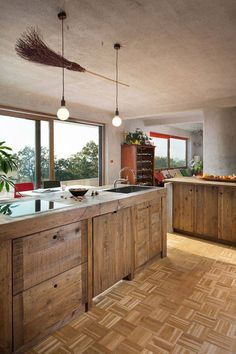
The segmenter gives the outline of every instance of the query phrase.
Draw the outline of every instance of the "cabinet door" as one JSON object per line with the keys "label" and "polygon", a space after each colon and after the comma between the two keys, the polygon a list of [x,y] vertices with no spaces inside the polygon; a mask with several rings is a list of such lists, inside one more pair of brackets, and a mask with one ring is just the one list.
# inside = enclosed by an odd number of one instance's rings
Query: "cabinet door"
{"label": "cabinet door", "polygon": [[190,184],[180,183],[174,183],[173,186],[173,228],[179,230],[187,232],[194,232],[194,185]]}
{"label": "cabinet door", "polygon": [[87,261],[87,221],[82,221],[44,231],[36,234],[13,240],[13,293],[14,295],[33,286],[53,277],[82,263]]}
{"label": "cabinet door", "polygon": [[82,310],[82,304],[86,297],[86,281],[87,263],[74,268],[53,278],[31,288],[13,297],[13,318],[14,350],[16,350],[25,344],[45,336],[70,319],[80,310]]}
{"label": "cabinet door", "polygon": [[150,231],[149,230],[150,226],[149,213],[149,203],[145,202],[144,203],[138,204],[135,208],[135,222],[136,226],[135,231],[135,268],[137,268],[147,262],[149,258],[149,235]]}
{"label": "cabinet door", "polygon": [[115,212],[96,217],[93,220],[93,248],[94,252],[93,265],[93,297],[101,293],[131,273],[131,266],[132,262],[131,257],[132,252],[131,249],[132,236],[131,217],[131,208],[126,208]]}
{"label": "cabinet door", "polygon": [[218,238],[218,187],[204,185],[200,186],[196,185],[195,190],[195,223],[194,232],[200,235],[208,236],[214,238]]}
{"label": "cabinet door", "polygon": [[155,256],[161,253],[162,247],[162,237],[161,216],[161,198],[157,198],[159,199],[150,202],[149,205],[149,257],[150,259]]}
{"label": "cabinet door", "polygon": [[236,242],[236,188],[225,187],[221,187],[219,190],[219,239],[221,239],[227,241]]}

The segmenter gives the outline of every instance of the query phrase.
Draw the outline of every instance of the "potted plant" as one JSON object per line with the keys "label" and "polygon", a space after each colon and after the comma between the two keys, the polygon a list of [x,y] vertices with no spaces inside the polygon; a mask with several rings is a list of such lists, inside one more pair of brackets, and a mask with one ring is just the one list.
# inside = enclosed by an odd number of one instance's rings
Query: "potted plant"
{"label": "potted plant", "polygon": [[199,156],[194,156],[194,157],[191,161],[190,163],[191,169],[193,175],[201,175],[203,172],[203,163]]}
{"label": "potted plant", "polygon": [[9,192],[10,190],[10,186],[14,187],[14,184],[11,178],[7,176],[8,173],[16,168],[17,168],[16,162],[14,157],[11,152],[12,150],[11,148],[5,145],[5,141],[1,142],[0,143],[0,192],[2,191],[5,186],[6,191]]}
{"label": "potted plant", "polygon": [[130,132],[126,135],[124,143],[127,144],[131,144],[146,145],[150,145],[151,138],[150,138],[139,128],[137,128],[134,132]]}

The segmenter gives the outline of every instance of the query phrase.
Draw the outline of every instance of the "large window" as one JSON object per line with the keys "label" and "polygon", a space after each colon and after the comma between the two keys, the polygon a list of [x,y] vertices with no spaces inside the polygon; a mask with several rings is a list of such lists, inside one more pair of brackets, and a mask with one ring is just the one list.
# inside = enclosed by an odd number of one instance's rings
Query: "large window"
{"label": "large window", "polygon": [[11,147],[17,159],[17,170],[10,174],[16,182],[23,182],[32,181],[36,188],[40,186],[44,180],[55,179],[62,181],[76,180],[76,184],[90,184],[97,185],[102,184],[102,126],[85,124],[70,122],[64,122],[53,120],[26,118],[28,119],[0,115],[0,141],[5,141],[7,145]]}
{"label": "large window", "polygon": [[151,132],[150,135],[152,138],[156,147],[155,152],[155,169],[177,168],[186,167],[187,165],[187,138],[179,137]]}
{"label": "large window", "polygon": [[68,181],[69,180],[94,179],[93,184],[99,184],[98,178],[99,176],[99,127],[97,126],[66,122],[55,121],[54,128],[54,145],[55,159],[54,163],[56,180]]}
{"label": "large window", "polygon": [[0,116],[0,140],[6,142],[6,145],[11,147],[15,156],[17,159],[17,163],[18,169],[12,173],[10,173],[14,178],[16,182],[22,182],[29,181],[35,183],[36,181],[35,156],[35,120],[21,119],[5,116]]}

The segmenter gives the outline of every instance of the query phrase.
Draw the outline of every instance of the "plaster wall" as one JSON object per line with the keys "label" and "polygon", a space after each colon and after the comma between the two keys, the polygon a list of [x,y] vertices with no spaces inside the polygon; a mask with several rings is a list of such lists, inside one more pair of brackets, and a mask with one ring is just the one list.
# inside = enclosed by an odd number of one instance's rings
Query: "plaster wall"
{"label": "plaster wall", "polygon": [[192,156],[200,156],[201,161],[203,158],[203,130],[198,130],[193,132],[192,133],[191,139],[192,143]]}
{"label": "plaster wall", "polygon": [[236,173],[236,157],[235,153],[236,149],[236,107],[231,108],[223,108],[209,109],[204,111],[204,133],[203,142],[204,140],[203,154],[204,172],[212,174],[221,175]]}

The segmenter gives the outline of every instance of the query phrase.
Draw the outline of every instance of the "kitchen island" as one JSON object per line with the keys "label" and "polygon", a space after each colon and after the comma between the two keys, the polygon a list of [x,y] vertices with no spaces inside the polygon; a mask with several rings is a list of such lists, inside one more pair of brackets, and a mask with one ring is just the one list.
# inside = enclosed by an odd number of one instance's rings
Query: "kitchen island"
{"label": "kitchen island", "polygon": [[34,201],[37,209],[42,199],[52,207],[54,203],[65,203],[62,208],[20,217],[13,218],[9,215],[0,215],[0,349],[1,353],[21,352],[87,309],[92,306],[93,298],[106,290],[117,282],[123,279],[130,279],[149,262],[158,257],[164,257],[166,253],[166,188],[152,188],[130,194],[102,191],[100,186],[98,195],[92,197],[90,191],[81,202],[70,199],[69,192],[57,193],[29,198],[22,198],[23,202]]}
{"label": "kitchen island", "polygon": [[176,232],[205,239],[232,245],[236,245],[236,183],[216,181],[209,181],[194,177],[182,177],[165,180],[172,185],[172,216],[173,230]]}

